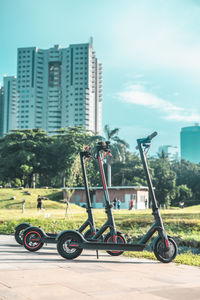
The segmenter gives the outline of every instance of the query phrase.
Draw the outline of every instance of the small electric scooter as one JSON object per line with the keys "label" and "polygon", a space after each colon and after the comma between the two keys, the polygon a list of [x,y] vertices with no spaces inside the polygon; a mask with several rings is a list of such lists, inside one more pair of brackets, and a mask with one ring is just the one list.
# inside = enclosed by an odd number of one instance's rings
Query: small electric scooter
{"label": "small electric scooter", "polygon": [[[145,235],[141,238],[137,244],[132,244],[122,242],[121,243],[114,225],[111,231],[109,238],[103,242],[93,241],[87,241],[82,234],[73,230],[67,230],[60,233],[57,237],[57,249],[59,254],[63,257],[67,259],[73,259],[77,257],[82,253],[83,249],[96,250],[106,250],[107,252],[114,251],[142,251],[145,249],[147,241],[152,237],[155,232],[158,232],[158,236],[154,239],[153,244],[153,250],[155,255],[158,260],[164,263],[168,263],[174,260],[177,254],[177,246],[175,242],[171,237],[166,234],[155,196],[151,179],[148,167],[147,162],[145,151],[150,146],[151,140],[158,134],[155,131],[154,133],[145,138],[139,139],[137,141],[138,147],[146,177],[149,190],[149,194],[151,198],[152,202],[152,213],[154,217],[154,223]],[[102,176],[103,180],[103,186],[107,205],[106,210],[110,205],[106,183],[104,175]],[[97,147],[97,152],[103,149],[103,143],[99,143]],[[100,231],[101,232],[104,231],[104,224],[95,235],[96,237]],[[100,168],[101,174],[104,174],[102,165],[99,160]],[[112,214],[111,209],[106,213]],[[101,159],[99,154],[99,159]]]}
{"label": "small electric scooter", "polygon": [[[116,230],[116,228],[112,210],[112,205],[110,202],[105,176],[103,165],[103,161],[106,155],[111,155],[109,147],[109,142],[99,142],[97,146],[97,153],[96,157],[98,161],[101,175],[105,200],[105,212],[107,216],[107,220],[106,221],[91,239],[88,239],[90,242],[96,244],[97,241],[100,241],[100,239],[103,235],[106,230],[109,229],[108,233],[104,236],[103,241],[105,243],[113,243],[125,244],[126,240],[122,233]],[[77,250],[72,248],[70,249],[68,248],[63,244],[61,250],[58,245],[59,250],[57,251],[61,251],[64,256],[66,252],[67,254],[67,258],[71,259],[75,258],[79,251],[75,251]],[[121,255],[124,251],[117,249],[109,249],[109,247],[106,249],[108,249],[107,253],[112,256],[117,256]],[[72,230],[67,230],[62,232],[61,232],[56,239],[60,242],[59,246],[60,245],[63,238],[65,238],[65,234],[70,234],[76,231]],[[101,151],[105,154],[103,158],[101,156]],[[62,251],[63,246],[64,247],[64,251]],[[84,240],[86,239],[83,236]]]}
{"label": "small electric scooter", "polygon": [[[21,240],[25,248],[30,251],[36,251],[40,249],[44,244],[45,242],[46,244],[53,243],[57,243],[56,236],[57,238],[57,234],[49,233],[45,233],[41,228],[32,226],[31,225],[26,223],[21,223],[23,224],[19,224],[17,228],[16,226],[16,232],[15,237],[21,244]],[[91,157],[91,155],[88,148],[85,149],[87,150],[80,152],[80,157],[82,170],[85,189],[86,195],[87,208],[86,208],[88,216],[87,220],[82,224],[78,230],[78,231],[82,233],[89,225],[89,229],[84,233],[84,239],[88,239],[95,235],[97,229],[95,227],[94,216],[93,218],[92,208],[87,178],[85,164],[84,160],[87,159],[88,161]],[[17,235],[20,229],[21,230],[20,232],[21,236]],[[22,230],[23,226],[26,226],[26,228]]]}

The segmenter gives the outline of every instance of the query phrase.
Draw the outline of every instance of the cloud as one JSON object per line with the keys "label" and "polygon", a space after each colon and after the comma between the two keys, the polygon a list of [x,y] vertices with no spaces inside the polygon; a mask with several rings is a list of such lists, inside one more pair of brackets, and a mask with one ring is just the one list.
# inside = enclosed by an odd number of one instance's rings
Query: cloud
{"label": "cloud", "polygon": [[130,85],[127,89],[120,93],[119,92],[119,97],[125,101],[131,103],[146,106],[151,108],[155,108],[164,110],[165,111],[178,111],[183,110],[183,109],[174,105],[169,102],[162,99],[153,94],[146,91],[144,87],[138,84],[134,85]]}
{"label": "cloud", "polygon": [[168,101],[161,98],[151,92],[147,91],[145,87],[140,84],[132,84],[134,85],[129,85],[121,92],[117,93],[117,98],[121,101],[128,103],[144,106],[151,109],[155,109],[160,111],[162,113],[161,118],[162,118],[169,121],[171,120],[179,122],[199,122],[200,120],[200,114],[197,113],[184,108],[184,107],[177,106]]}
{"label": "cloud", "polygon": [[191,112],[192,113],[185,111],[184,110],[182,114],[178,114],[174,113],[168,115],[162,118],[168,120],[170,120],[168,121],[173,120],[179,122],[190,122],[188,123],[196,122],[200,122],[200,114],[198,114]]}

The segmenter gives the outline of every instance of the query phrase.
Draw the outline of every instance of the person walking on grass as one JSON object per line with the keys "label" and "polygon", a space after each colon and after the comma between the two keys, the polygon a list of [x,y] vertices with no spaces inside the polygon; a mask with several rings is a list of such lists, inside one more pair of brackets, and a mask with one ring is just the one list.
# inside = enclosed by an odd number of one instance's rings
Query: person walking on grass
{"label": "person walking on grass", "polygon": [[114,209],[116,209],[117,199],[115,198],[114,197],[113,204]]}
{"label": "person walking on grass", "polygon": [[130,200],[129,210],[132,210],[133,208],[133,199]]}
{"label": "person walking on grass", "polygon": [[121,206],[121,202],[118,198],[117,203],[117,209],[120,210]]}
{"label": "person walking on grass", "polygon": [[42,197],[41,199],[40,195],[38,195],[37,200],[37,209],[39,212],[42,208]]}

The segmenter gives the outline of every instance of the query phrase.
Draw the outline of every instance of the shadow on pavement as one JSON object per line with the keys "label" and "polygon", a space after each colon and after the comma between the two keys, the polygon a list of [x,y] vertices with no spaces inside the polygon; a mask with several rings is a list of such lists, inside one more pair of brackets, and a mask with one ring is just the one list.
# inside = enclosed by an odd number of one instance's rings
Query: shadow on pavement
{"label": "shadow on pavement", "polygon": [[105,260],[98,259],[92,260],[86,260],[88,259],[80,260],[65,260],[61,258],[55,259],[42,258],[36,257],[37,258],[30,257],[32,258],[7,259],[0,259],[0,261],[1,263],[16,262],[14,263],[18,262],[20,263],[29,261],[29,263],[46,262],[51,262],[53,263],[60,262],[64,263],[65,262],[69,264],[90,263],[101,263],[105,264],[109,263],[116,264],[156,264],[159,262],[151,261],[123,261]]}

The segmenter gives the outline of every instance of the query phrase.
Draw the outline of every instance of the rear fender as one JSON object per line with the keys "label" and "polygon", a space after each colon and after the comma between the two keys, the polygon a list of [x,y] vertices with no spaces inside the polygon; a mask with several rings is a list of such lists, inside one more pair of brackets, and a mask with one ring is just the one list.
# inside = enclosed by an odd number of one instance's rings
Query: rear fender
{"label": "rear fender", "polygon": [[18,229],[20,230],[20,228],[24,228],[24,229],[29,227],[32,225],[29,223],[22,223],[18,224],[15,228],[15,230],[19,230]]}
{"label": "rear fender", "polygon": [[59,239],[67,233],[70,234],[68,233],[72,233],[78,235],[82,240],[82,242],[87,242],[81,233],[77,231],[73,230],[66,230],[61,232],[57,235],[56,240],[56,241],[61,240]]}
{"label": "rear fender", "polygon": [[31,230],[33,231],[36,230],[39,232],[40,232],[41,236],[46,236],[46,233],[40,228],[35,226],[31,226],[27,228],[23,231],[24,237],[28,231]]}
{"label": "rear fender", "polygon": [[117,234],[123,235],[122,232],[118,231],[117,230]]}

